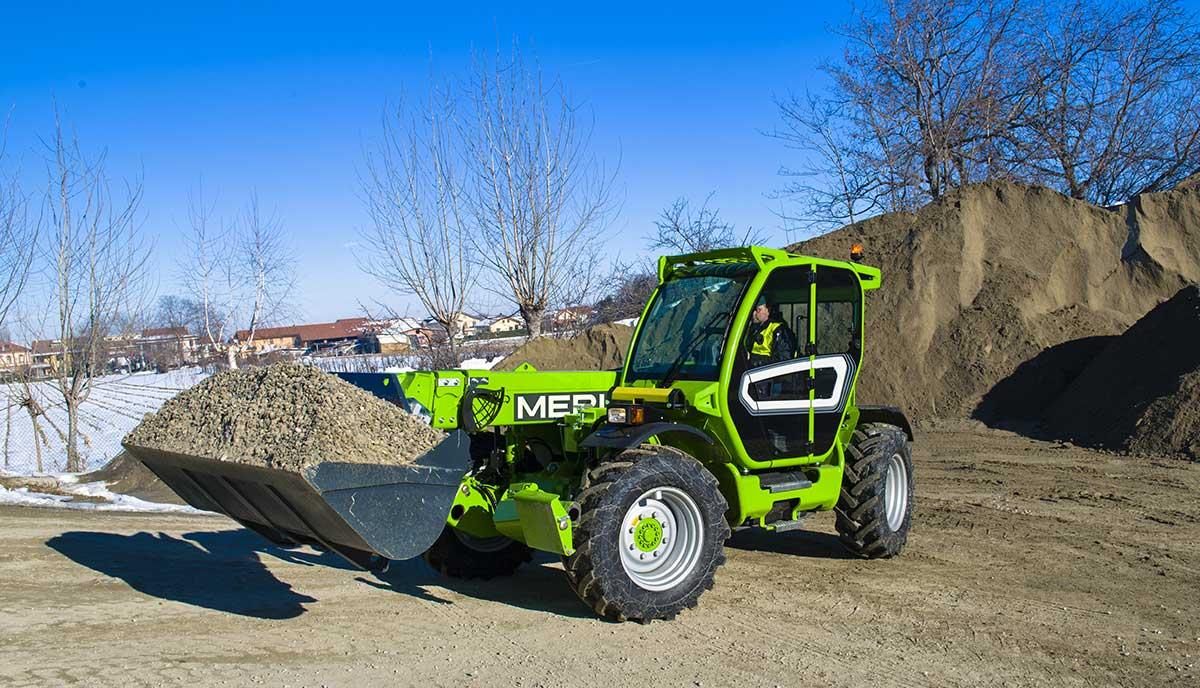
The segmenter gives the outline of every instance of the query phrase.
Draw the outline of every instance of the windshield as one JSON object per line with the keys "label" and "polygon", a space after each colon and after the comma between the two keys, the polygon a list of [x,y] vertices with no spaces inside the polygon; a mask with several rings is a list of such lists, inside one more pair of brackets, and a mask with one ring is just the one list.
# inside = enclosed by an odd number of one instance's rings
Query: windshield
{"label": "windshield", "polygon": [[672,280],[661,287],[645,318],[626,375],[626,381],[646,379],[659,380],[671,371],[673,379],[717,380],[726,330],[740,298],[745,277],[709,276],[684,277]]}

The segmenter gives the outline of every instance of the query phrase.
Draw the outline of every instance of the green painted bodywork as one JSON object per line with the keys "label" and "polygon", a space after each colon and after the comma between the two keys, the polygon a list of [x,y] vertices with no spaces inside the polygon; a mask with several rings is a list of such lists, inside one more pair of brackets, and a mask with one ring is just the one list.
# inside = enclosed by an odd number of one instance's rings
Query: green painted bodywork
{"label": "green painted bodywork", "polygon": [[[447,520],[450,525],[476,537],[507,536],[541,550],[561,554],[573,552],[571,508],[581,488],[584,473],[610,450],[586,450],[579,444],[605,422],[610,391],[623,383],[627,371],[540,372],[525,364],[514,371],[452,370],[395,373],[389,384],[399,384],[411,410],[428,416],[432,426],[448,430],[461,427],[460,408],[469,385],[504,394],[498,412],[478,434],[491,436],[493,464],[501,463],[505,470],[480,471],[465,478]],[[856,329],[861,337],[866,292],[880,287],[879,269],[852,263],[796,255],[777,250],[755,247],[660,258],[658,268],[659,284],[639,320],[629,352],[635,348],[659,289],[697,264],[729,266],[752,273],[741,296],[723,348],[718,381],[676,380],[670,386],[681,391],[686,402],[682,408],[656,407],[660,419],[696,428],[714,440],[711,444],[690,433],[672,432],[650,438],[650,442],[672,446],[696,458],[714,474],[729,505],[728,520],[733,526],[749,525],[772,528],[772,523],[795,520],[807,512],[833,509],[841,490],[844,450],[860,418],[853,394],[861,366],[857,366],[833,446],[823,453],[757,461],[748,454],[730,411],[729,380],[733,374],[737,345],[746,334],[756,299],[772,273],[780,268],[802,266],[845,271],[856,276],[860,287]],[[802,471],[812,485],[793,491],[772,493],[760,485],[760,473],[783,470]],[[814,282],[809,287],[809,331],[800,335],[815,343],[817,306],[821,297]],[[653,387],[656,381],[639,379],[628,386]],[[813,440],[813,410],[809,409],[809,442]]]}

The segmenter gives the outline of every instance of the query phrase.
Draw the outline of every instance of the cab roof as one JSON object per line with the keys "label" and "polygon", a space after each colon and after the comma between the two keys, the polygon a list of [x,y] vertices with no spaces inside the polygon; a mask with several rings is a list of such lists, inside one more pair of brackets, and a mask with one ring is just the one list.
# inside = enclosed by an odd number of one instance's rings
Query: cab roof
{"label": "cab roof", "polygon": [[830,260],[807,255],[791,253],[778,249],[756,246],[714,250],[695,253],[660,257],[658,271],[659,283],[665,282],[676,272],[689,272],[688,268],[700,268],[707,274],[741,274],[761,271],[781,265],[813,264],[849,270],[857,274],[864,290],[870,290],[880,287],[881,273],[878,268],[854,262]]}

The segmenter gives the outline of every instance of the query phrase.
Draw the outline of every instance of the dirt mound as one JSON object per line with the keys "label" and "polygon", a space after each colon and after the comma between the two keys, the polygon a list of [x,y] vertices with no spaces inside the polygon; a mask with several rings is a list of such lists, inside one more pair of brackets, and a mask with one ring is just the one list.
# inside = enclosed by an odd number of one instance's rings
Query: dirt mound
{"label": "dirt mound", "polygon": [[128,444],[187,454],[293,470],[323,460],[392,464],[408,463],[435,445],[445,436],[402,409],[331,375],[308,366],[283,364],[262,368],[218,373],[170,400],[143,421],[124,441]]}
{"label": "dirt mound", "polygon": [[1185,288],[1169,300],[1153,309],[1101,352],[1068,388],[1046,415],[1045,426],[1048,430],[1080,444],[1149,453],[1186,454],[1200,459],[1200,344],[1200,288],[1194,285]]}
{"label": "dirt mound", "polygon": [[[1007,183],[989,183],[968,187],[912,213],[889,213],[789,247],[792,251],[843,260],[853,242],[865,244],[865,263],[881,267],[884,286],[868,298],[866,356],[858,398],[864,403],[897,403],[917,417],[962,418],[999,406],[1012,412],[1013,403],[979,404],[987,392],[1047,349],[1080,339],[1118,335],[1147,311],[1191,282],[1200,281],[1200,190],[1181,190],[1143,195],[1124,206],[1106,210],[1043,188]],[[1033,418],[1070,383],[1069,375],[1055,374],[1019,386]],[[1094,354],[1098,347],[1082,347],[1077,353]]]}
{"label": "dirt mound", "polygon": [[159,480],[157,476],[127,452],[122,452],[99,470],[80,476],[80,482],[104,481],[108,489],[116,493],[133,496],[150,502],[181,504],[185,503],[176,493]]}
{"label": "dirt mound", "polygon": [[618,368],[623,365],[633,333],[633,328],[614,323],[595,326],[568,338],[543,337],[535,339],[521,346],[495,366],[495,370],[510,371],[527,361],[539,370],[605,370]]}

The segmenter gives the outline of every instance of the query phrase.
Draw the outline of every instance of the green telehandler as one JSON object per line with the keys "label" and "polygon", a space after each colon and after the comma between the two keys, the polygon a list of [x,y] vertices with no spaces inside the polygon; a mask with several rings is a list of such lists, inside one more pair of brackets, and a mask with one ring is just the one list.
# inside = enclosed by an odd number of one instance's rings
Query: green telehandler
{"label": "green telehandler", "polygon": [[752,247],[659,258],[657,286],[638,322],[623,370],[542,373],[525,364],[510,372],[463,370],[341,374],[343,378],[449,431],[445,441],[409,465],[360,465],[331,458],[296,473],[127,445],[127,449],[193,507],[223,513],[281,546],[311,545],[337,553],[361,568],[378,570],[390,561],[420,556],[447,576],[485,578],[512,574],[538,550],[561,556],[570,585],[597,614],[617,621],[671,619],[711,588],[732,528],[757,527],[778,533],[798,529],[810,512],[834,510],[839,538],[850,552],[868,559],[899,554],[907,539],[913,505],[912,428],[899,408],[856,404],[855,389],[863,355],[864,292],[880,287],[880,270],[851,261],[835,261]]}

